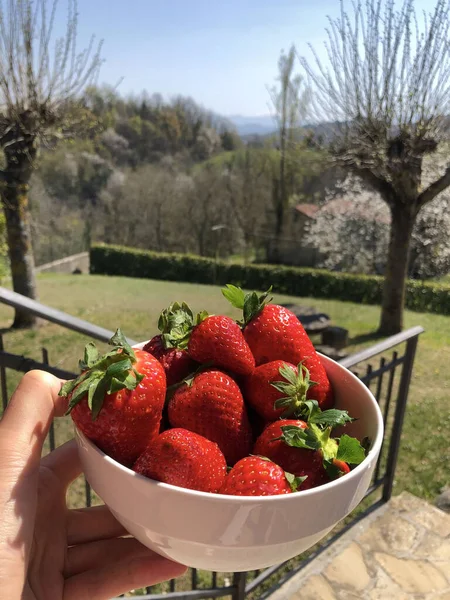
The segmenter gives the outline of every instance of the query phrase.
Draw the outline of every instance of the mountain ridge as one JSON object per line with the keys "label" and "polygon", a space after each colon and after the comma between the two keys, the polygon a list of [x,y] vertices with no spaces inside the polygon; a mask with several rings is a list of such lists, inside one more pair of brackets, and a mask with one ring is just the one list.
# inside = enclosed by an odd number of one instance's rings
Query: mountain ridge
{"label": "mountain ridge", "polygon": [[277,127],[275,118],[271,115],[248,116],[238,115],[232,115],[226,117],[235,127],[239,135],[243,136],[248,135],[267,135],[273,133]]}

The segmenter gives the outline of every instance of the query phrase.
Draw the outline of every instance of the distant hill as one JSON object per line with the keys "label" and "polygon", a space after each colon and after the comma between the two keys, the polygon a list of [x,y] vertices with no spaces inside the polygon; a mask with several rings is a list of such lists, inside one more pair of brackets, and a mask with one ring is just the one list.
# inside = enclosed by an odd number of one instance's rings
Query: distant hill
{"label": "distant hill", "polygon": [[233,123],[237,131],[240,136],[257,135],[264,136],[273,133],[276,129],[276,121],[271,115],[253,116],[255,117],[249,116],[234,115],[226,118]]}
{"label": "distant hill", "polygon": [[[247,142],[265,138],[277,132],[277,124],[275,118],[270,115],[250,117],[235,115],[227,118],[235,127],[239,135]],[[331,122],[321,122],[323,123],[307,124],[304,129],[312,132],[317,136],[321,136],[325,141],[329,141],[337,131],[339,124]],[[301,129],[299,131],[300,139],[302,136]]]}

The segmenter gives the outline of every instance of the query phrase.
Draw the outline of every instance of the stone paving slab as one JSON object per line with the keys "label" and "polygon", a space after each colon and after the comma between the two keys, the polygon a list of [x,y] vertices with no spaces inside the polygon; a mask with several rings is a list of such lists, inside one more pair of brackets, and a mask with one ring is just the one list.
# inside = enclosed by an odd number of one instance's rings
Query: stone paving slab
{"label": "stone paving slab", "polygon": [[405,491],[354,526],[304,569],[269,596],[270,600],[450,600],[450,515]]}

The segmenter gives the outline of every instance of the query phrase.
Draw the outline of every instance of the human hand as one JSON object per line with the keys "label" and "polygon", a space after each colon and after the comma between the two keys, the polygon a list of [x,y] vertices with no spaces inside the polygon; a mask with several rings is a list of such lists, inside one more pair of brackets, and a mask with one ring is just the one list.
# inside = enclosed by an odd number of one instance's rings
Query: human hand
{"label": "human hand", "polygon": [[32,371],[23,377],[9,404],[0,423],[0,581],[1,597],[10,600],[106,600],[130,590],[150,585],[182,575],[186,568],[170,561],[150,551],[133,538],[121,536],[128,535],[105,506],[70,511],[66,504],[66,492],[69,485],[82,472],[75,441],[68,442],[41,460],[42,447],[54,416],[64,416],[67,400],[58,396],[61,381],[46,372]]}

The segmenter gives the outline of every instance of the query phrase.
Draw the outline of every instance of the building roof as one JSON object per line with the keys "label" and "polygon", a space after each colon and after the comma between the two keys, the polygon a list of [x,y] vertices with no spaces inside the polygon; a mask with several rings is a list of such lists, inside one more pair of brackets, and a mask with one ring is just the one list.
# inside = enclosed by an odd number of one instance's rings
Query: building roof
{"label": "building roof", "polygon": [[305,203],[303,204],[299,204],[295,206],[295,210],[299,212],[312,219],[314,218],[316,214],[319,210],[319,207],[313,204],[309,204]]}
{"label": "building roof", "polygon": [[321,206],[306,203],[296,205],[295,210],[311,219],[315,219],[318,214],[323,213],[331,214],[336,216],[348,214],[369,221],[375,221],[379,223],[390,224],[390,218],[389,209],[385,206],[381,205],[381,211],[379,202],[374,204],[370,201],[372,196],[368,195],[363,198],[364,202],[354,202],[350,196],[336,198]]}

